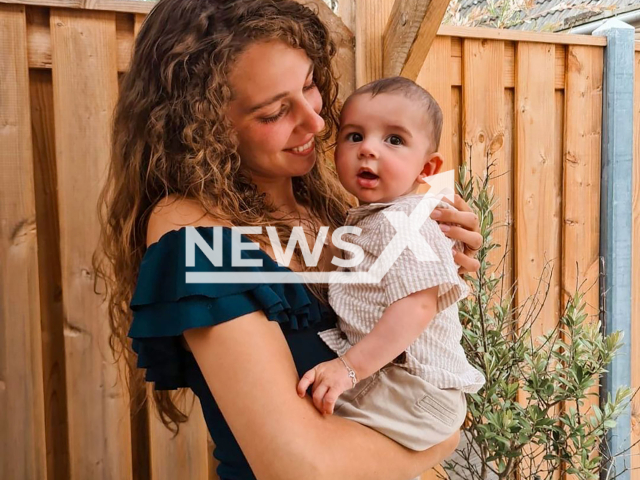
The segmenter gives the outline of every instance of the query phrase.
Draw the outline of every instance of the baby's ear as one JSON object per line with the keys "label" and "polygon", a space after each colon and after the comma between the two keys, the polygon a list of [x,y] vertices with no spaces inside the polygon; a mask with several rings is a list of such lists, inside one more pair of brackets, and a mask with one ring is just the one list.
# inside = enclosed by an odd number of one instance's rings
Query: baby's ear
{"label": "baby's ear", "polygon": [[442,156],[439,152],[435,152],[428,156],[422,169],[418,177],[417,181],[420,183],[426,183],[426,178],[433,175],[438,174],[443,164],[443,160]]}

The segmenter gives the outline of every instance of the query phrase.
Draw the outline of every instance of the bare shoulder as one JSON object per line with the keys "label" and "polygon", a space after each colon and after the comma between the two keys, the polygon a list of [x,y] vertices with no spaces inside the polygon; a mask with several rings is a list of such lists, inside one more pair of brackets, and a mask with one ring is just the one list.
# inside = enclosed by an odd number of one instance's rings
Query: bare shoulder
{"label": "bare shoulder", "polygon": [[188,226],[230,226],[221,219],[222,215],[208,213],[201,204],[197,200],[181,197],[174,195],[170,195],[160,200],[153,209],[148,221],[146,243],[148,246],[156,242],[166,233],[173,230],[178,230],[183,227]]}

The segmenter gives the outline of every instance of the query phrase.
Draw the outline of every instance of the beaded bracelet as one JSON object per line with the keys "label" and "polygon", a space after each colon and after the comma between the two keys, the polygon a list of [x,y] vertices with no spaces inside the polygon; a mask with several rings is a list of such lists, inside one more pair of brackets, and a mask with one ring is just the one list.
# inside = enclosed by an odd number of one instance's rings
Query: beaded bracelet
{"label": "beaded bracelet", "polygon": [[338,358],[340,359],[346,368],[348,372],[348,375],[352,382],[352,388],[354,388],[358,382],[355,371],[349,366],[343,357],[344,356],[339,356]]}

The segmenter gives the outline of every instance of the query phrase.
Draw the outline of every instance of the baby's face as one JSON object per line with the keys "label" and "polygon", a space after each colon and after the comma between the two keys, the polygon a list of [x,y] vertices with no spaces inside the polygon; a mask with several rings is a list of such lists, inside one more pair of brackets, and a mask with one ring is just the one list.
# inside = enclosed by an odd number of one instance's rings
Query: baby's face
{"label": "baby's face", "polygon": [[398,197],[412,192],[422,183],[423,171],[427,163],[432,170],[428,174],[436,174],[442,162],[438,154],[435,161],[433,155],[435,150],[429,138],[431,126],[428,124],[421,106],[400,94],[392,93],[383,93],[372,98],[368,92],[351,98],[341,113],[341,123],[335,155],[336,170],[343,186],[363,203],[388,202]]}

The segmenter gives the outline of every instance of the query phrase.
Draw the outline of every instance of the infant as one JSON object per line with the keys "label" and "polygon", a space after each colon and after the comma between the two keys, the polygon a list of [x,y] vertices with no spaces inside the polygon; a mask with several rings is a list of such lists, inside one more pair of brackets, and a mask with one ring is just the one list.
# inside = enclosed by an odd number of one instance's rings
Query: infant
{"label": "infant", "polygon": [[[357,265],[338,268],[339,272],[372,272],[381,256],[396,259],[378,283],[332,283],[329,288],[329,301],[338,316],[337,328],[319,332],[323,341],[340,356],[336,360],[319,364],[303,376],[297,387],[301,397],[312,383],[314,404],[322,413],[334,413],[372,428],[413,450],[420,451],[442,442],[459,429],[466,415],[465,393],[476,393],[484,383],[483,375],[469,364],[461,345],[462,329],[458,316],[457,302],[468,295],[468,288],[459,275],[451,253],[456,242],[446,237],[435,220],[428,217],[434,207],[454,208],[430,192],[421,196],[417,191],[427,178],[438,173],[444,161],[438,151],[442,127],[442,111],[428,91],[408,79],[396,77],[375,81],[356,90],[347,100],[342,110],[335,154],[336,171],[344,187],[361,201],[359,206],[348,211],[346,224],[362,230],[343,236],[344,241],[360,246],[365,255]],[[428,256],[415,250],[426,242],[432,253]],[[419,242],[411,235],[409,221],[416,230]],[[401,228],[403,217],[406,228]]]}

